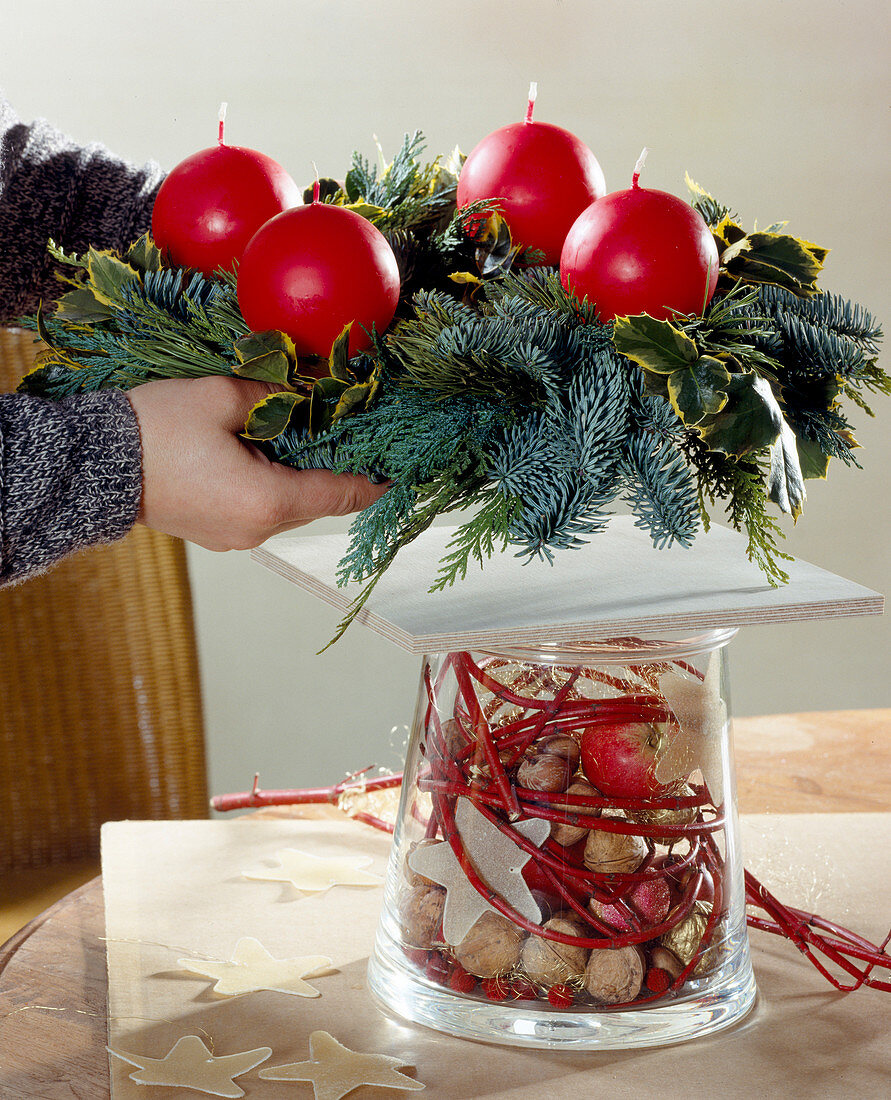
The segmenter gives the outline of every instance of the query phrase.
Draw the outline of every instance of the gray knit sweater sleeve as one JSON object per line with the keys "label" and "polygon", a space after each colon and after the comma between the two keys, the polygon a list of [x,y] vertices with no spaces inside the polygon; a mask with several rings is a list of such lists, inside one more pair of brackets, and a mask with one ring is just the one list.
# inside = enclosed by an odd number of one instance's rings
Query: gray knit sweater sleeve
{"label": "gray knit sweater sleeve", "polygon": [[[109,391],[52,402],[21,395],[0,395],[0,586],[43,571],[66,553],[96,543],[113,541],[125,534],[135,521],[141,493],[141,456],[137,422],[125,394]],[[152,202],[163,175],[157,166],[134,167],[116,158],[99,145],[79,146],[44,122],[22,123],[0,93],[0,324],[35,310],[40,300],[49,303],[63,290],[45,247],[50,236],[67,250],[82,251],[89,245],[121,249],[149,227]]]}

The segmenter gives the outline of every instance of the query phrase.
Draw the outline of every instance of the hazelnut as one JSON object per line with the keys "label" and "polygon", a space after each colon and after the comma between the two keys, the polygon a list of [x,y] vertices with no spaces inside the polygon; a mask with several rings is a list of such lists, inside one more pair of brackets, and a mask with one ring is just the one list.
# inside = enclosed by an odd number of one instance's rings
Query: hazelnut
{"label": "hazelnut", "polygon": [[401,898],[399,906],[399,916],[404,944],[427,950],[431,949],[436,942],[441,942],[441,925],[445,901],[445,890],[434,886],[417,885],[411,888]]}
{"label": "hazelnut", "polygon": [[[589,831],[584,854],[584,863],[589,870],[606,873],[626,873],[635,871],[648,855],[648,848],[644,839],[636,835],[610,832],[600,829],[593,829]],[[613,810],[606,810],[600,817],[624,820],[623,815]]]}
{"label": "hazelnut", "polygon": [[524,935],[521,929],[501,914],[494,911],[486,911],[476,922],[461,942],[454,949],[455,960],[470,973],[481,978],[495,977],[508,972],[515,967],[520,957]]}
{"label": "hazelnut", "polygon": [[[564,846],[570,846],[583,838],[588,833],[588,827],[552,823],[551,830],[551,838],[557,843]],[[595,797],[600,793],[584,779],[575,779],[570,785],[566,793],[589,797]],[[594,816],[598,813],[597,809],[574,806],[565,803],[553,802],[552,809],[564,809],[570,812],[583,813],[587,816]]]}
{"label": "hazelnut", "polygon": [[650,951],[651,965],[667,972],[673,980],[677,979],[684,969],[684,964],[670,950],[663,946],[656,946]]}
{"label": "hazelnut", "polygon": [[592,950],[584,975],[585,988],[594,999],[605,1004],[620,1004],[632,1001],[640,993],[645,973],[645,962],[643,953],[636,945],[617,948],[605,948]]}
{"label": "hazelnut", "polygon": [[[520,962],[529,978],[541,985],[549,987],[583,975],[590,950],[578,945],[565,944],[534,935],[530,935],[523,946]],[[555,916],[542,925],[545,930],[579,936],[584,934],[578,922],[562,916]]]}
{"label": "hazelnut", "polygon": [[580,761],[580,747],[574,738],[564,734],[552,734],[537,740],[536,745],[539,751],[562,757],[566,760],[572,772],[577,771]]}
{"label": "hazelnut", "polygon": [[552,792],[566,790],[578,768],[580,753],[578,745],[572,738],[562,735],[555,735],[538,740],[520,764],[517,774],[517,783],[526,789]]}

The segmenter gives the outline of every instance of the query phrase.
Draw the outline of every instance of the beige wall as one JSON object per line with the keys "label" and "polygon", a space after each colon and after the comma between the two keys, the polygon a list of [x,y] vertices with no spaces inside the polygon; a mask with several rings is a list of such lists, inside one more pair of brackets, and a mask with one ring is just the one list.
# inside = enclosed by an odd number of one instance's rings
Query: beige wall
{"label": "beige wall", "polygon": [[[256,147],[281,160],[298,179],[309,179],[313,159],[323,173],[340,174],[354,147],[374,155],[373,133],[391,152],[406,129],[423,128],[433,151],[470,147],[489,130],[521,116],[529,79],[539,81],[538,118],[570,127],[594,147],[612,190],[626,185],[640,148],[649,145],[647,184],[682,193],[684,169],[750,220],[792,219],[790,230],[833,248],[822,285],[861,300],[891,325],[888,279],[888,17],[882,0],[608,0],[459,0],[437,4],[408,0],[277,0],[154,0],[150,3],[6,1],[0,82],[24,116],[45,115],[81,140],[100,139],[125,156],[171,164],[214,140],[218,103],[229,100],[229,140]],[[197,549],[191,556],[202,655],[213,788],[232,789],[258,767],[267,786],[314,783],[371,762],[397,763],[400,726],[411,721],[417,662],[357,627],[331,651],[317,658],[335,623],[334,614],[239,554],[216,556]],[[890,706],[887,619],[746,629],[731,648],[736,713]],[[875,422],[857,414],[863,471],[833,465],[828,483],[813,485],[807,510],[787,542],[794,553],[881,591],[891,590],[888,547],[891,402],[885,401]]]}

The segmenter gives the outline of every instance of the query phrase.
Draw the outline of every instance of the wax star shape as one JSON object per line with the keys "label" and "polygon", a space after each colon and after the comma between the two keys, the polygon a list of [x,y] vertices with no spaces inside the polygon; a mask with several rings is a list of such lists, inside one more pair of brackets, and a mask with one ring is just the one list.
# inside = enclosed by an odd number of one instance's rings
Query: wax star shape
{"label": "wax star shape", "polygon": [[659,680],[659,688],[676,718],[680,728],[657,759],[654,772],[657,781],[666,784],[685,777],[698,767],[701,771],[708,791],[716,806],[720,805],[723,799],[722,730],[727,721],[727,709],[721,694],[721,663],[719,653],[712,652],[703,681],[673,672],[665,673]]}
{"label": "wax star shape", "polygon": [[185,1035],[180,1038],[163,1059],[157,1059],[120,1052],[109,1047],[109,1053],[138,1068],[137,1072],[129,1074],[130,1079],[139,1084],[179,1087],[228,1098],[238,1098],[245,1095],[244,1090],[234,1083],[233,1079],[266,1061],[272,1053],[272,1048],[265,1047],[218,1057],[214,1057],[197,1035]]}
{"label": "wax star shape", "polygon": [[364,1085],[410,1091],[426,1088],[424,1084],[398,1071],[397,1067],[405,1064],[401,1059],[384,1055],[356,1052],[342,1045],[327,1032],[315,1031],[309,1036],[310,1060],[272,1067],[260,1071],[259,1076],[266,1080],[309,1081],[313,1086],[315,1100],[338,1100]]}
{"label": "wax star shape", "polygon": [[243,872],[244,877],[254,880],[289,882],[297,889],[304,892],[323,892],[336,885],[379,886],[383,881],[380,876],[360,869],[373,862],[370,857],[319,857],[289,847],[274,854],[280,866],[260,871]]}
{"label": "wax star shape", "polygon": [[236,943],[231,959],[226,961],[180,958],[177,965],[191,972],[215,979],[214,992],[228,997],[261,990],[269,990],[306,997],[320,997],[320,992],[303,979],[317,976],[331,969],[332,959],[325,956],[313,956],[275,959],[258,940],[247,936]]}
{"label": "wax star shape", "polygon": [[[464,796],[456,800],[455,819],[457,829],[466,852],[482,880],[524,917],[537,923],[541,921],[541,912],[522,876],[522,869],[531,857],[497,828]],[[468,879],[449,843],[444,841],[436,844],[426,844],[415,849],[408,860],[412,870],[444,887],[446,892],[443,920],[443,937],[452,947],[459,944],[484,912],[495,909],[477,891]],[[539,819],[530,819],[514,826],[515,830],[538,847],[550,834],[549,822]]]}

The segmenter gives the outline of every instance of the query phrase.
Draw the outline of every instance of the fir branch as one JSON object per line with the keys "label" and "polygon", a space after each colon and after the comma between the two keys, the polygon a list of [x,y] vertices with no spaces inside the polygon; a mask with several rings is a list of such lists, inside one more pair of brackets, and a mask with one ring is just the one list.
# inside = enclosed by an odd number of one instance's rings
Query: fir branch
{"label": "fir branch", "polygon": [[670,406],[661,399],[642,396],[635,418],[638,427],[626,440],[620,468],[625,485],[623,495],[636,518],[635,525],[648,531],[656,548],[661,549],[676,542],[683,546],[690,547],[699,527],[700,512],[696,481],[676,443],[682,434],[682,426]]}
{"label": "fir branch", "polygon": [[553,269],[536,267],[516,272],[512,271],[486,288],[487,297],[493,302],[505,297],[516,298],[569,319],[574,324],[598,324],[596,307],[585,299],[581,301],[569,290],[563,287],[558,273]]}
{"label": "fir branch", "polygon": [[866,351],[874,356],[878,354],[882,333],[881,327],[866,308],[839,295],[823,291],[809,298],[802,299],[779,287],[762,285],[758,290],[759,300],[763,311],[780,322],[785,318],[792,315],[811,325],[854,340]]}

